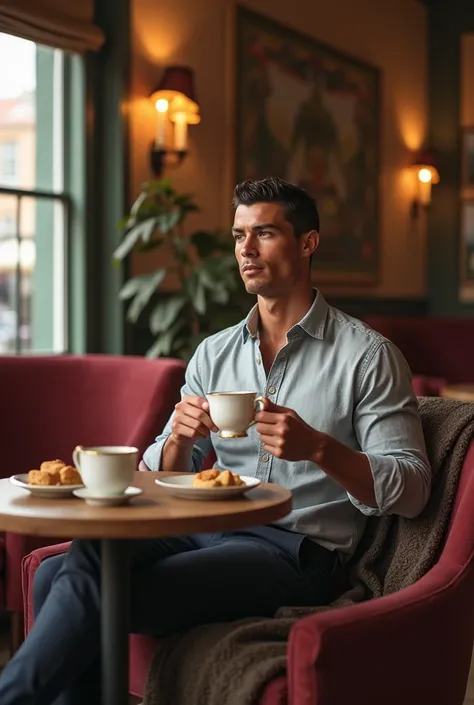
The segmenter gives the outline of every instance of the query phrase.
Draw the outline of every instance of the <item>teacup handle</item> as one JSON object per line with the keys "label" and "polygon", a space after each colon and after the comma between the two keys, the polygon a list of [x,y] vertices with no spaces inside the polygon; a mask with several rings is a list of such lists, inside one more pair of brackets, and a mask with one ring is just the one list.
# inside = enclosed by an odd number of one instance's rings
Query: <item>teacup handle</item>
{"label": "teacup handle", "polygon": [[83,451],[83,447],[84,446],[78,445],[74,450],[72,455],[73,457],[74,466],[80,471],[80,456],[82,449]]}
{"label": "teacup handle", "polygon": [[[265,410],[265,398],[262,396],[257,396],[254,401],[254,405],[255,413],[258,413]],[[248,429],[256,423],[255,419],[249,424]]]}

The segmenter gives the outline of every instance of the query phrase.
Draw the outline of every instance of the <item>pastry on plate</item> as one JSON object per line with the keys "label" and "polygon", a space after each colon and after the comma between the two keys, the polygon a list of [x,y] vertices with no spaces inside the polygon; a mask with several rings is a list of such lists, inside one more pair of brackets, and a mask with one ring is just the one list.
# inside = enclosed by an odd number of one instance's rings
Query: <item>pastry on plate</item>
{"label": "pastry on plate", "polygon": [[52,474],[59,474],[61,469],[67,465],[61,460],[57,459],[55,460],[45,461],[41,463],[40,468],[41,471],[46,471]]}
{"label": "pastry on plate", "polygon": [[198,488],[211,488],[228,487],[242,485],[243,483],[239,475],[226,469],[221,471],[215,468],[203,471],[194,475],[192,486]]}
{"label": "pastry on plate", "polygon": [[28,483],[32,485],[51,486],[60,484],[60,479],[58,474],[53,474],[45,470],[40,470],[34,469],[29,471],[28,476]]}
{"label": "pastry on plate", "polygon": [[72,466],[64,466],[59,470],[60,482],[61,485],[77,485],[82,484],[82,479],[80,474],[76,468]]}
{"label": "pastry on plate", "polygon": [[28,474],[28,484],[32,485],[51,486],[56,486],[83,485],[80,473],[75,467],[68,465],[60,460],[51,460],[42,462],[39,469],[30,470]]}

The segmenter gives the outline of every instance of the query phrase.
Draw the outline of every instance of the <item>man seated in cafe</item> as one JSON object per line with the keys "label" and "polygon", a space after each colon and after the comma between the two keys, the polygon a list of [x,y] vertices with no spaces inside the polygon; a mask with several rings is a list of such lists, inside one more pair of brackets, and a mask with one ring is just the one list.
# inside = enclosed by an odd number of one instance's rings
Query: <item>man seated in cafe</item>
{"label": "man seated in cafe", "polygon": [[[209,337],[199,347],[188,366],[182,397],[162,434],[145,452],[141,468],[153,471],[201,470],[203,460],[214,448],[217,467],[283,485],[293,492],[293,510],[274,525],[237,531],[132,541],[131,631],[161,637],[207,622],[235,620],[252,616],[272,616],[281,605],[316,605],[330,600],[333,569],[352,554],[362,534],[367,516],[389,512],[413,518],[423,510],[429,496],[431,476],[409,368],[396,346],[359,321],[330,306],[311,283],[311,258],[317,256],[319,217],[315,201],[302,189],[275,177],[237,185],[234,195],[235,216],[232,231],[239,270],[247,291],[257,296],[256,306],[242,323]],[[100,557],[98,541],[76,540],[67,555],[50,558],[39,567],[35,581],[35,626],[0,678],[0,705],[59,705],[100,702]],[[205,395],[210,392],[252,390],[266,397],[265,409],[259,413],[246,438],[221,439],[210,417]]]}

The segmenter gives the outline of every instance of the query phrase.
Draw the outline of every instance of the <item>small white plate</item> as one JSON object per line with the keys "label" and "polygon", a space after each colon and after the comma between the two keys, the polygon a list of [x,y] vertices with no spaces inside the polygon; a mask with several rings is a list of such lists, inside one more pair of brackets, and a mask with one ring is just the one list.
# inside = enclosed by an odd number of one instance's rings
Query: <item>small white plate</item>
{"label": "small white plate", "polygon": [[90,493],[86,488],[80,489],[76,489],[73,494],[80,499],[84,499],[87,504],[92,506],[107,507],[121,506],[127,503],[132,499],[139,496],[143,493],[143,489],[133,486],[129,486],[122,495],[104,496],[97,496]]}
{"label": "small white plate", "polygon": [[83,484],[69,485],[50,485],[46,486],[38,485],[32,485],[28,483],[28,473],[12,475],[9,480],[12,484],[25,490],[35,497],[54,499],[58,499],[72,497],[74,491],[83,487]]}
{"label": "small white plate", "polygon": [[156,484],[164,488],[177,497],[195,500],[206,500],[217,501],[230,499],[243,494],[255,488],[261,484],[260,480],[254,477],[248,476],[240,476],[244,484],[236,486],[208,488],[196,487],[192,486],[194,475],[172,475],[159,479],[155,479]]}

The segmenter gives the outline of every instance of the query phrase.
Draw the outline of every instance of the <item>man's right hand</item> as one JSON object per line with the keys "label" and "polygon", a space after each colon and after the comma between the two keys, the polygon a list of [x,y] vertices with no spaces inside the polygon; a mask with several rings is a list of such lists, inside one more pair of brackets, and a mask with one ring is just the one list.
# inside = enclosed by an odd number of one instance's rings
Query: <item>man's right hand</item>
{"label": "man's right hand", "polygon": [[175,407],[175,412],[172,425],[170,440],[176,444],[182,446],[192,446],[197,440],[207,438],[211,431],[217,432],[217,428],[213,423],[209,415],[209,406],[207,400],[197,396],[185,395],[182,399]]}

